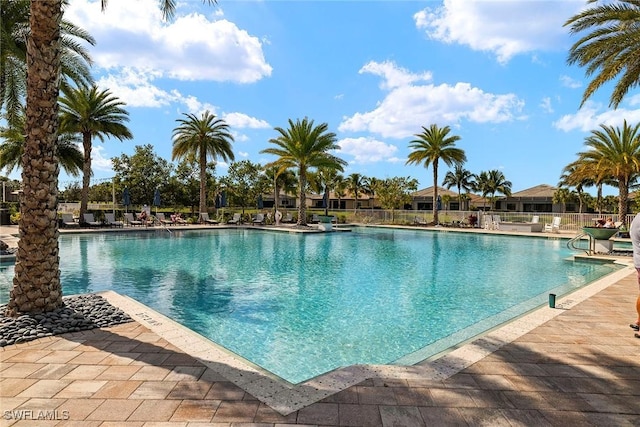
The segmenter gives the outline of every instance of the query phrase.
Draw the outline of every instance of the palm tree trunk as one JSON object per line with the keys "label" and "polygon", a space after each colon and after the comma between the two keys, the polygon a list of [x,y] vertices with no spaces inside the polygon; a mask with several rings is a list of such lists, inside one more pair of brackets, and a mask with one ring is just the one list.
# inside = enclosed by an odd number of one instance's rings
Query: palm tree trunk
{"label": "palm tree trunk", "polygon": [[199,160],[200,174],[199,202],[199,214],[205,212],[206,212],[206,152],[204,148],[205,147],[201,147]]}
{"label": "palm tree trunk", "polygon": [[619,214],[618,221],[621,221],[626,226],[627,207],[628,199],[628,182],[624,179],[618,179],[619,186],[618,184],[619,190],[619,211],[618,209]]}
{"label": "palm tree trunk", "polygon": [[30,0],[30,35],[27,42],[27,121],[22,170],[23,193],[20,199],[21,217],[19,221],[19,237],[13,284],[6,314],[13,317],[21,313],[34,313],[54,310],[62,305],[62,291],[60,282],[57,207],[57,192],[59,165],[56,155],[56,145],[58,125],[58,107],[60,55],[60,23],[62,15],[62,0]]}
{"label": "palm tree trunk", "polygon": [[81,193],[81,200],[79,217],[81,223],[83,220],[83,214],[87,212],[88,206],[88,193],[90,184],[91,170],[91,153],[92,149],[91,140],[91,134],[87,132],[83,132],[82,136],[83,140],[83,148],[84,152],[83,165],[83,183]]}
{"label": "palm tree trunk", "polygon": [[436,159],[433,163],[434,190],[433,197],[433,213],[434,221],[436,225],[439,223],[437,206],[438,188],[437,184],[438,180],[437,181],[438,175],[438,162]]}
{"label": "palm tree trunk", "polygon": [[299,173],[299,194],[300,204],[298,210],[298,218],[297,225],[305,226],[307,225],[306,218],[306,196],[305,192],[306,182],[306,169],[301,166]]}

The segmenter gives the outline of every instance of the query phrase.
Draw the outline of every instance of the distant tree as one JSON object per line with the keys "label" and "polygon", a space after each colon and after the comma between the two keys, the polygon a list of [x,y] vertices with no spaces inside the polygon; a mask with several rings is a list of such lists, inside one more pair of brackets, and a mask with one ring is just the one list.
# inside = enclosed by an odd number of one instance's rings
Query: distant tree
{"label": "distant tree", "polygon": [[364,181],[365,177],[358,173],[351,173],[346,179],[347,184],[347,188],[354,197],[354,212],[356,212],[358,207],[358,203],[360,191],[364,185]]}
{"label": "distant tree", "polygon": [[199,212],[207,212],[207,186],[206,166],[209,159],[215,160],[219,157],[225,161],[234,161],[232,146],[234,139],[226,122],[208,111],[205,111],[200,118],[193,114],[184,114],[186,118],[177,120],[178,125],[173,131],[173,143],[172,160],[190,158],[198,161],[200,172],[200,195]]}
{"label": "distant tree", "polygon": [[121,156],[112,158],[113,169],[115,173],[116,187],[120,193],[124,187],[128,187],[131,197],[132,204],[146,205],[152,205],[154,195],[156,188],[162,188],[168,180],[171,175],[173,167],[168,161],[155,154],[151,143],[143,146],[135,146],[135,150],[134,154],[130,156],[123,154]]}
{"label": "distant tree", "polygon": [[576,199],[576,194],[566,188],[558,188],[554,193],[552,199],[553,203],[557,204],[561,204],[563,208],[562,213],[566,212],[566,204]]}
{"label": "distant tree", "polygon": [[379,187],[381,180],[375,177],[365,177],[364,182],[364,188],[367,194],[371,196],[371,208],[373,211],[375,204],[375,198],[377,190]]}
{"label": "distant tree", "polygon": [[403,209],[405,204],[408,204],[412,202],[411,193],[417,190],[418,182],[417,180],[409,177],[394,177],[381,180],[378,185],[376,190],[381,206],[385,209],[390,209],[392,212],[392,222],[394,222],[395,209]]}
{"label": "distant tree", "polygon": [[258,196],[263,194],[265,189],[263,186],[266,183],[261,179],[262,171],[262,167],[248,160],[241,161],[232,163],[229,167],[227,175],[221,178],[221,183],[226,188],[228,200],[232,206],[241,206],[243,215],[247,207],[256,207]]}
{"label": "distant tree", "polygon": [[606,83],[618,78],[618,82],[614,85],[610,100],[610,106],[616,108],[630,90],[638,86],[640,75],[640,28],[638,24],[640,20],[640,3],[636,0],[615,0],[606,2],[595,0],[586,2],[594,5],[582,11],[569,19],[563,26],[569,26],[572,34],[585,33],[570,48],[568,59],[568,64],[577,64],[582,67],[586,67],[586,75],[593,78],[586,88],[581,103],[581,107],[591,95]]}
{"label": "distant tree", "polygon": [[107,138],[115,138],[119,140],[132,139],[133,135],[125,124],[129,120],[127,111],[123,108],[125,104],[107,90],[99,91],[96,85],[89,88],[85,87],[73,88],[67,87],[63,88],[63,95],[60,99],[61,110],[60,119],[60,132],[78,133],[81,137],[84,154],[82,195],[80,207],[80,218],[86,212],[87,208],[89,186],[92,173],[91,163],[92,141],[95,136],[102,142]]}
{"label": "distant tree", "polygon": [[289,129],[277,127],[275,129],[279,136],[268,141],[275,146],[262,150],[261,153],[276,155],[278,159],[264,167],[277,167],[281,171],[292,168],[297,169],[298,177],[298,188],[299,200],[297,225],[306,225],[306,200],[307,174],[310,168],[331,168],[342,171],[346,162],[330,153],[331,150],[336,150],[340,148],[336,143],[336,135],[328,130],[328,126],[325,122],[314,127],[314,122],[306,118],[295,122],[289,119]]}
{"label": "distant tree", "polygon": [[453,171],[448,171],[442,183],[442,185],[449,189],[452,187],[457,187],[458,199],[460,205],[460,209],[462,209],[462,202],[461,191],[463,190],[468,193],[473,187],[474,181],[474,177],[473,173],[466,169],[464,167],[462,163],[456,163]]}
{"label": "distant tree", "polygon": [[490,210],[494,210],[494,204],[498,194],[502,194],[506,196],[510,196],[512,183],[506,179],[503,173],[498,170],[492,170],[488,171],[484,171],[477,175],[475,181],[475,190],[480,192],[485,200],[489,200],[489,206]]}
{"label": "distant tree", "polygon": [[[432,165],[433,171],[433,182],[434,190],[433,201],[436,201],[438,194],[438,167],[441,159],[448,166],[466,161],[466,156],[463,150],[455,147],[455,143],[461,138],[456,135],[449,135],[451,130],[449,126],[439,127],[433,123],[429,128],[422,126],[423,132],[414,136],[418,137],[410,142],[410,147],[413,151],[409,155],[406,164],[422,164],[427,168]],[[438,211],[435,203],[433,203],[433,210],[434,222],[438,223]]]}
{"label": "distant tree", "polygon": [[277,210],[280,204],[279,201],[280,192],[282,191],[286,194],[295,194],[297,179],[295,173],[291,170],[287,169],[279,172],[277,167],[272,167],[268,168],[264,168],[266,176],[270,183],[266,191],[274,191],[274,209]]}

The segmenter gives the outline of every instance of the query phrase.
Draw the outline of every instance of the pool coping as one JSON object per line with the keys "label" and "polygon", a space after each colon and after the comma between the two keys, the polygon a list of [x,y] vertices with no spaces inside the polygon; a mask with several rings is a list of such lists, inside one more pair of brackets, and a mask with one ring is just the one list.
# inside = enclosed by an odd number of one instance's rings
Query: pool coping
{"label": "pool coping", "polygon": [[457,373],[527,333],[631,274],[635,272],[630,263],[630,259],[612,259],[613,263],[622,264],[622,268],[558,299],[555,308],[543,306],[455,346],[441,356],[425,360],[414,365],[353,365],[336,369],[299,384],[292,384],[280,378],[132,298],[112,291],[97,292],[113,305],[119,307],[135,320],[256,398],[281,414],[287,415],[368,379],[399,379],[444,380]]}

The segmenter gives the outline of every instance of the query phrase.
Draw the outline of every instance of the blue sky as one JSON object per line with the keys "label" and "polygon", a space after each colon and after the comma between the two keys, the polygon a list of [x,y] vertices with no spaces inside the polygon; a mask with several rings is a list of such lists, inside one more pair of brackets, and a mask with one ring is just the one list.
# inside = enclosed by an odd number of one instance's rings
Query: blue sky
{"label": "blue sky", "polygon": [[[276,134],[274,127],[287,127],[287,120],[308,117],[317,123],[326,122],[338,138],[339,156],[349,163],[344,175],[356,172],[375,177],[410,176],[419,179],[420,189],[432,185],[432,169],[405,164],[413,136],[432,123],[451,126],[467,156],[465,167],[474,173],[500,168],[516,192],[542,183],[556,185],[562,169],[583,149],[584,138],[601,124],[620,125],[624,119],[636,123],[640,118],[640,95],[633,90],[617,110],[607,108],[611,85],[605,87],[580,109],[580,101],[587,81],[582,68],[566,65],[567,51],[574,40],[562,23],[585,6],[585,1],[461,0],[429,1],[221,1],[214,7],[197,0],[179,1],[175,20],[162,23],[157,0],[110,1],[104,14],[100,9],[100,1],[72,0],[64,16],[92,34],[98,43],[89,49],[95,61],[93,73],[100,87],[108,89],[127,104],[133,141],[94,141],[93,170],[96,179],[113,177],[109,158],[134,152],[134,145],[153,144],[158,155],[171,160],[171,134],[183,112],[200,114],[207,109],[229,122],[236,140],[233,146],[236,160],[246,159],[263,164],[274,159],[259,153]],[[218,164],[217,175],[226,175],[227,164]],[[448,169],[440,165],[440,182]],[[61,188],[70,179],[61,173]]]}

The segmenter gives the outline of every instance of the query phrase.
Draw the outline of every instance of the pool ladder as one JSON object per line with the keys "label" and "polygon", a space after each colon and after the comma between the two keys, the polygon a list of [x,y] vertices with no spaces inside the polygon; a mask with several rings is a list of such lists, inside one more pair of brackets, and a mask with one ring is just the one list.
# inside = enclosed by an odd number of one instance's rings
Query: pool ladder
{"label": "pool ladder", "polygon": [[[578,251],[584,251],[588,255],[592,255],[592,247],[594,247],[593,237],[585,233],[579,233],[567,242],[567,248]],[[577,243],[581,241],[584,236],[587,236],[589,240],[589,244],[587,249],[577,246]]]}

